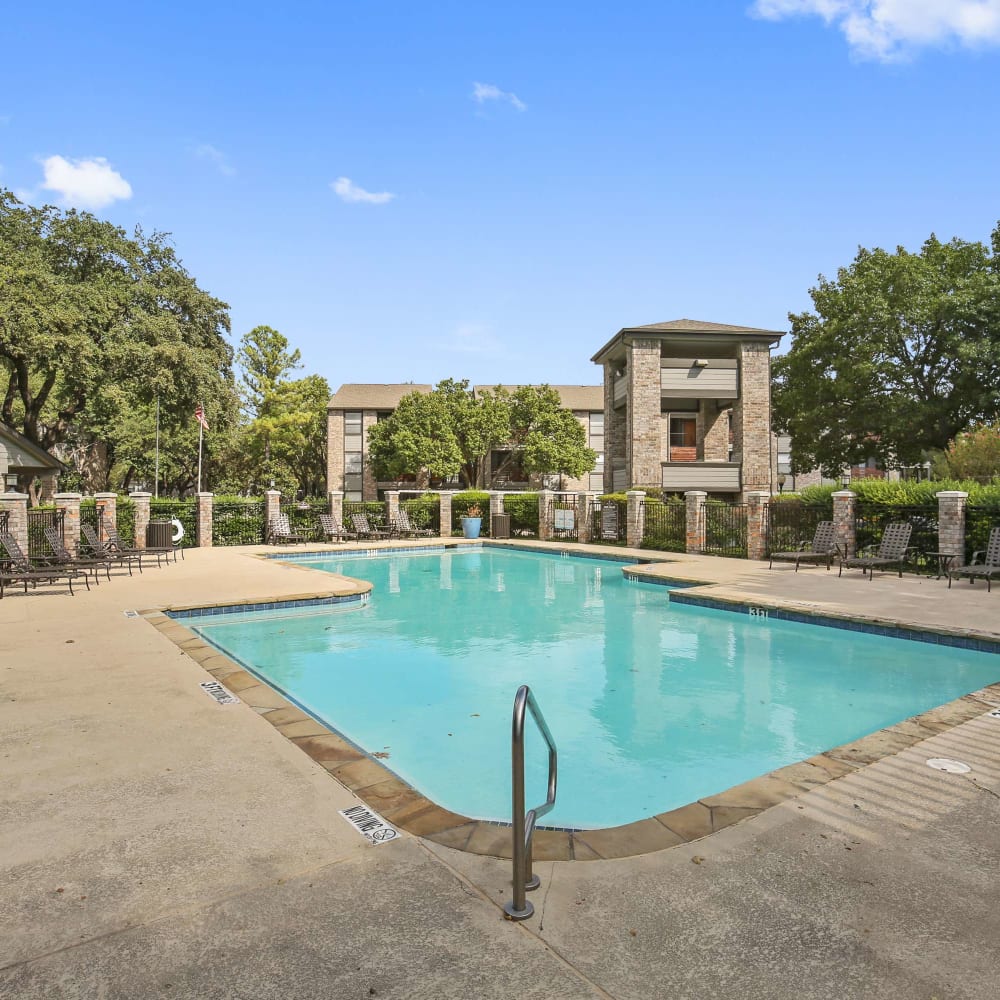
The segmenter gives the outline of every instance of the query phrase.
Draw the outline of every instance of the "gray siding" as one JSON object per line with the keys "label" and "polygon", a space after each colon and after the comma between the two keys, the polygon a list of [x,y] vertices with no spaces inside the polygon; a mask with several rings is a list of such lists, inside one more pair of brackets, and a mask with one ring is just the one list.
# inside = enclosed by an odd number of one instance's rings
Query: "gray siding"
{"label": "gray siding", "polygon": [[740,487],[740,466],[735,463],[664,463],[662,467],[662,487],[671,490],[703,490],[711,492],[724,491],[738,491]]}
{"label": "gray siding", "polygon": [[665,366],[661,368],[661,387],[663,395],[675,398],[733,399],[738,398],[738,373],[735,367],[722,367],[721,361],[710,361],[708,367],[683,367]]}

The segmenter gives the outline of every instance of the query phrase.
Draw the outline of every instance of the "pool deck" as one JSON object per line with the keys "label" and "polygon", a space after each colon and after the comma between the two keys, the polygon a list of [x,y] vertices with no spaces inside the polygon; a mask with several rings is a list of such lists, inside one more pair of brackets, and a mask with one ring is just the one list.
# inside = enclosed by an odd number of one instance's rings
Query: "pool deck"
{"label": "pool deck", "polygon": [[[678,997],[800,998],[995,997],[1000,933],[1000,719],[988,714],[1000,699],[983,691],[962,722],[931,727],[828,783],[815,785],[705,837],[634,857],[586,862],[540,861],[535,918],[519,925],[506,922],[500,908],[509,897],[509,863],[408,834],[379,848],[369,846],[336,812],[359,801],[352,791],[306,752],[269,717],[281,707],[219,706],[198,687],[212,676],[163,632],[123,611],[356,592],[354,581],[255,557],[262,549],[189,550],[187,560],[131,578],[121,572],[87,594],[48,588],[26,596],[11,591],[0,604],[0,738],[1,772],[0,997]],[[723,559],[665,554],[666,562],[640,571],[704,585],[691,593],[731,601],[1000,639],[1000,591],[928,578],[848,575]],[[968,775],[931,770],[925,760],[944,756],[968,762]]]}

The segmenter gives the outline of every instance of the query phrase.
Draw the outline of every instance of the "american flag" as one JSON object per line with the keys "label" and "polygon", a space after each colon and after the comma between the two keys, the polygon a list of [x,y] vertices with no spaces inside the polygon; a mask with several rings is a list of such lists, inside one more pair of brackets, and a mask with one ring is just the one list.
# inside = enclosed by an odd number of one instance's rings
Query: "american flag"
{"label": "american flag", "polygon": [[204,411],[202,404],[197,404],[195,411],[195,415],[196,419],[205,430],[209,430],[209,426],[205,418]]}

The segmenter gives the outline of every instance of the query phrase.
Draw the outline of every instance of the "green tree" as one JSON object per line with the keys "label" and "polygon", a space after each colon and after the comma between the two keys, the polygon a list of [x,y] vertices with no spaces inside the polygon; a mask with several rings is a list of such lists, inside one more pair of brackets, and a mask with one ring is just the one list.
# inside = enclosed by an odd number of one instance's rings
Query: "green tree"
{"label": "green tree", "polygon": [[131,234],[86,212],[23,205],[8,191],[0,189],[0,418],[47,450],[69,441],[100,443],[112,453],[101,458],[105,478],[114,464],[115,428],[132,413],[148,409],[159,395],[162,423],[167,429],[191,426],[195,406],[200,400],[217,401],[232,394],[231,349],[224,336],[230,327],[226,304],[203,291],[183,267],[166,235],[138,230]]}
{"label": "green tree", "polygon": [[987,424],[979,425],[968,431],[961,433],[948,445],[943,454],[943,459],[949,476],[956,479],[972,479],[982,482],[986,482],[995,477],[1000,477],[1000,420]]}
{"label": "green tree", "polygon": [[[469,488],[482,488],[486,483],[491,454],[496,448],[511,452],[504,465],[519,462],[527,472],[581,475],[592,467],[597,455],[586,446],[586,432],[569,410],[562,410],[557,392],[547,386],[518,388],[513,394],[501,386],[474,394],[467,381],[448,380],[443,381],[430,393],[415,392],[405,396],[391,416],[368,430],[368,452],[378,479],[392,479],[426,470],[434,477],[449,478],[459,473]],[[493,472],[504,472],[503,466]]]}
{"label": "green tree", "polygon": [[916,255],[899,246],[895,253],[861,248],[851,266],[839,269],[836,282],[820,276],[818,285],[810,291],[816,311],[790,315],[793,339],[789,354],[774,360],[774,424],[792,437],[792,467],[798,472],[819,466],[828,476],[874,455],[884,464],[915,464],[927,450],[944,448],[955,435],[978,420],[991,419],[1000,409],[1000,222],[992,233],[992,248],[955,239],[943,244],[932,235]]}

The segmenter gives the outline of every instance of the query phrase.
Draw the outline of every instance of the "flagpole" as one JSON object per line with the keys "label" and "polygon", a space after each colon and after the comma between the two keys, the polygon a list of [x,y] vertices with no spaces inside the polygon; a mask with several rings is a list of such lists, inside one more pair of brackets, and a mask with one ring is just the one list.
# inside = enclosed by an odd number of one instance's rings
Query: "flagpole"
{"label": "flagpole", "polygon": [[201,493],[202,477],[202,448],[203,432],[204,428],[203,419],[199,420],[199,444],[198,467],[198,492]]}
{"label": "flagpole", "polygon": [[154,496],[158,499],[159,471],[159,443],[160,421],[160,399],[158,394],[156,400],[156,421],[155,444],[155,463],[154,486]]}

